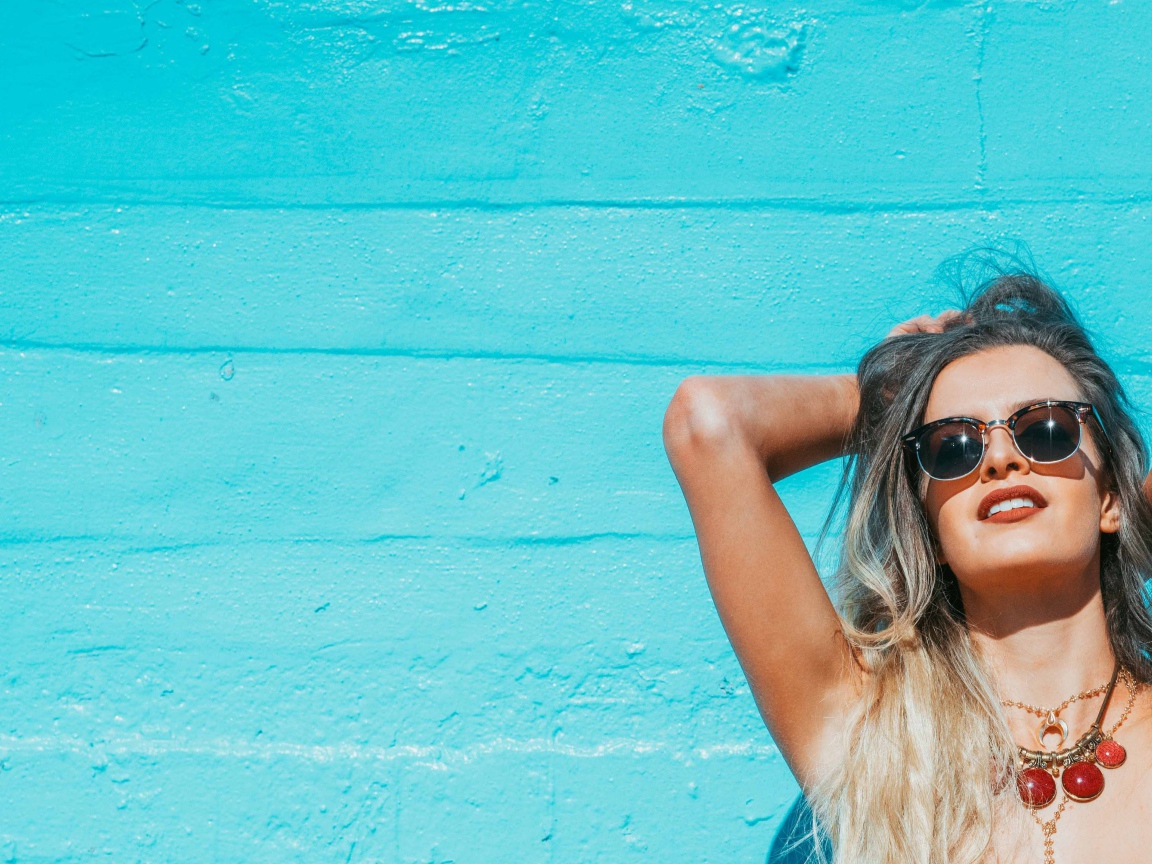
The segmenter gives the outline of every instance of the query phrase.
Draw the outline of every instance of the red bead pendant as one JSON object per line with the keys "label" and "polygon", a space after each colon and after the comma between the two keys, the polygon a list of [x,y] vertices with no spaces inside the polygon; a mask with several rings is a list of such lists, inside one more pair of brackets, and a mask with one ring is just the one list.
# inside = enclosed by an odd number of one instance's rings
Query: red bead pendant
{"label": "red bead pendant", "polygon": [[1095,750],[1096,759],[1099,764],[1107,768],[1114,768],[1118,767],[1124,763],[1126,759],[1126,753],[1125,748],[1112,739],[1107,739],[1100,742],[1097,746]]}
{"label": "red bead pendant", "polygon": [[1021,772],[1017,783],[1019,796],[1029,808],[1037,809],[1045,807],[1052,802],[1056,794],[1056,781],[1050,772],[1038,767],[1031,767]]}
{"label": "red bead pendant", "polygon": [[1104,787],[1104,777],[1102,772],[1096,764],[1082,761],[1071,764],[1062,772],[1061,781],[1064,789],[1070,798],[1079,802],[1091,801],[1100,795]]}

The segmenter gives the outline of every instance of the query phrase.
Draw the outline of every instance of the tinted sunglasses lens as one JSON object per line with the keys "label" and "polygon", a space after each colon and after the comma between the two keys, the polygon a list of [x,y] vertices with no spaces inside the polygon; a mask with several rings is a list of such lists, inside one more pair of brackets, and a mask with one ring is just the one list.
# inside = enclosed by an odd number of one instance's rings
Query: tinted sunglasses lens
{"label": "tinted sunglasses lens", "polygon": [[1080,425],[1078,417],[1074,411],[1064,406],[1046,406],[1030,410],[1017,419],[1014,430],[1016,444],[1021,453],[1030,460],[1041,463],[1050,463],[1064,460],[1076,452],[1080,441]]}
{"label": "tinted sunglasses lens", "polygon": [[941,480],[955,479],[970,473],[979,463],[983,454],[983,443],[980,431],[975,425],[963,422],[952,422],[934,428],[920,439],[920,446],[917,452],[920,465],[929,476]]}

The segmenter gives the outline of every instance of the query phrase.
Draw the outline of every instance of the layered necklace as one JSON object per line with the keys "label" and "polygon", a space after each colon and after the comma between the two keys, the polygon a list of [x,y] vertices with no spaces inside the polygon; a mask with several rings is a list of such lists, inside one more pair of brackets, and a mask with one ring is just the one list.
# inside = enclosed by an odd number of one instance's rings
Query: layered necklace
{"label": "layered necklace", "polygon": [[[1043,832],[1045,864],[1054,864],[1054,838],[1058,821],[1069,801],[1086,802],[1094,800],[1103,792],[1105,779],[1101,767],[1113,769],[1123,765],[1127,751],[1112,737],[1131,713],[1139,686],[1131,673],[1117,663],[1109,683],[1072,696],[1054,708],[1045,708],[1014,701],[1003,701],[1002,705],[1021,709],[1041,718],[1034,734],[1041,749],[1045,747],[1044,740],[1052,734],[1060,735],[1057,747],[1061,747],[1068,739],[1068,725],[1059,716],[1060,712],[1076,701],[1104,695],[1103,702],[1092,726],[1069,747],[1052,751],[1019,747],[1020,771],[1016,787],[1021,799]],[[1103,727],[1105,715],[1118,680],[1122,680],[1128,692],[1127,703],[1118,721],[1106,732]],[[1050,818],[1044,821],[1037,812],[1052,803],[1057,795],[1057,778],[1063,790],[1062,800]]]}

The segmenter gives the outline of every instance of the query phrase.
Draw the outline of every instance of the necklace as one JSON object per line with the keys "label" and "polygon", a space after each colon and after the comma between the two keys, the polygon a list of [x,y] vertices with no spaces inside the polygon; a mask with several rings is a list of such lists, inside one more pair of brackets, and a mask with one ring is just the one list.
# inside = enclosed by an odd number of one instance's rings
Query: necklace
{"label": "necklace", "polygon": [[1109,686],[1107,682],[1097,687],[1083,691],[1065,700],[1054,708],[1044,708],[1017,701],[1004,700],[1000,703],[1005,707],[1016,707],[1043,719],[1037,727],[1034,734],[1040,747],[1044,748],[1044,739],[1053,731],[1059,732],[1060,738],[1056,745],[1057,748],[1062,747],[1067,739],[1068,735],[1068,724],[1058,716],[1060,712],[1075,702],[1100,695],[1107,691]]}
{"label": "necklace", "polygon": [[[1133,676],[1117,663],[1110,681],[1104,691],[1104,699],[1094,723],[1071,747],[1055,751],[1035,750],[1019,747],[1020,771],[1017,784],[1018,794],[1043,833],[1045,864],[1055,864],[1054,839],[1058,822],[1069,801],[1085,802],[1094,800],[1104,789],[1104,776],[1099,766],[1111,769],[1121,766],[1126,758],[1126,750],[1112,737],[1130,714],[1139,688]],[[1106,732],[1102,726],[1117,680],[1123,680],[1128,693],[1127,703],[1118,721]],[[1056,778],[1060,778],[1064,796],[1051,818],[1044,820],[1035,812],[1052,803],[1056,794]],[[1077,694],[1056,710],[1060,710],[1085,695]]]}

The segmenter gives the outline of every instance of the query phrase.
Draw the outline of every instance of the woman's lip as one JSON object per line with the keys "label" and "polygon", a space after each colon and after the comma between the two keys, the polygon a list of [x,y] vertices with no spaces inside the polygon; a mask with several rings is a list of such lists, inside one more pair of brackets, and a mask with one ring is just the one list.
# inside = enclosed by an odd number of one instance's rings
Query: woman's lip
{"label": "woman's lip", "polygon": [[[977,518],[983,521],[1006,522],[1014,522],[1033,514],[1038,510],[1047,506],[1047,501],[1035,488],[1025,485],[1018,485],[994,490],[982,499],[978,507]],[[989,511],[997,504],[1015,498],[1026,498],[1032,501],[1033,507],[1014,508],[1007,511],[1001,511],[993,515],[989,515]]]}
{"label": "woman's lip", "polygon": [[982,521],[996,523],[1008,523],[1017,522],[1035,515],[1042,508],[1038,507],[1020,507],[998,512],[986,518]]}

